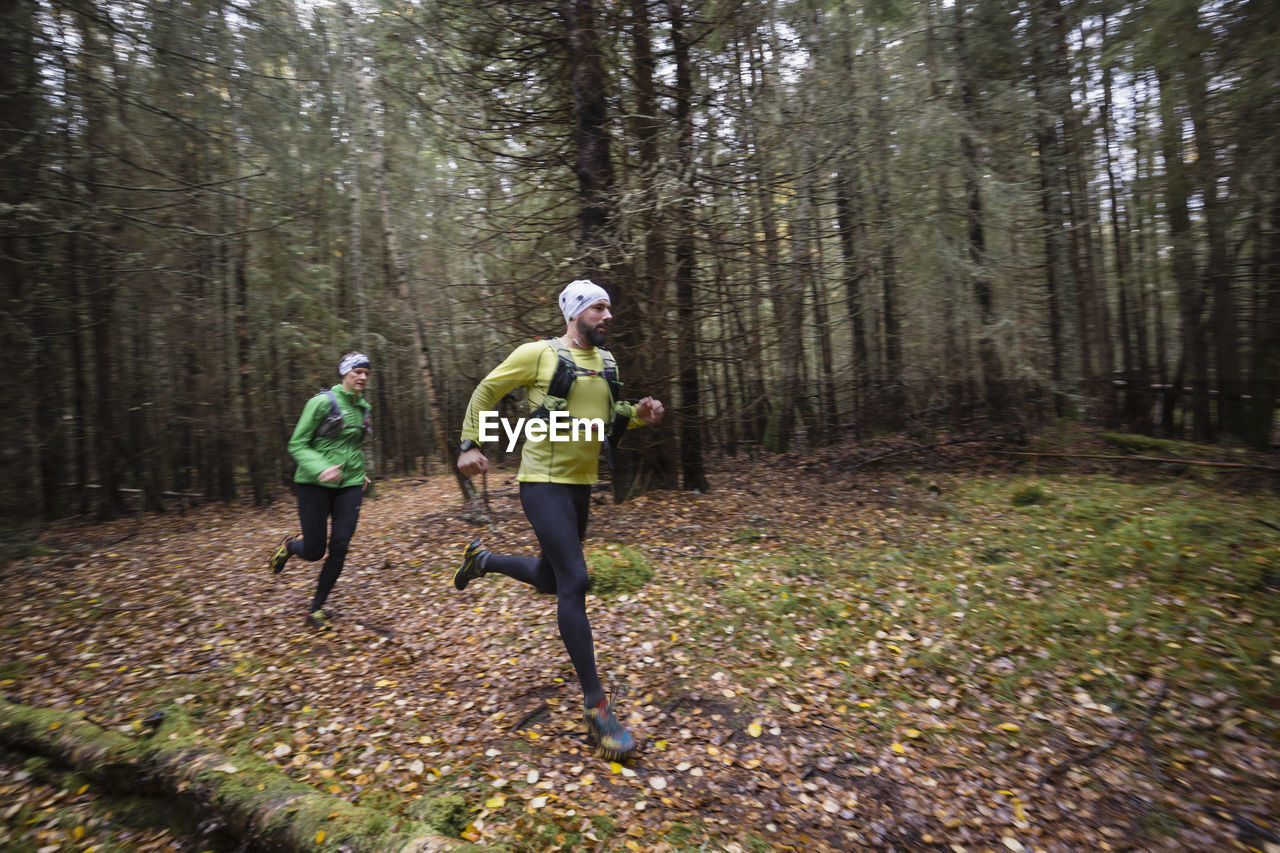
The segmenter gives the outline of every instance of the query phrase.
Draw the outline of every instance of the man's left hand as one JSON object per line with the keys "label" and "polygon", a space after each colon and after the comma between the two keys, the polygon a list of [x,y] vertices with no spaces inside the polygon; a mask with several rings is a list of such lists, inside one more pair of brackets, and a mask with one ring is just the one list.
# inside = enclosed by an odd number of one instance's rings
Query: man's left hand
{"label": "man's left hand", "polygon": [[662,420],[664,413],[664,408],[661,402],[651,397],[645,397],[636,404],[636,414],[638,418],[647,424],[654,425],[658,423]]}

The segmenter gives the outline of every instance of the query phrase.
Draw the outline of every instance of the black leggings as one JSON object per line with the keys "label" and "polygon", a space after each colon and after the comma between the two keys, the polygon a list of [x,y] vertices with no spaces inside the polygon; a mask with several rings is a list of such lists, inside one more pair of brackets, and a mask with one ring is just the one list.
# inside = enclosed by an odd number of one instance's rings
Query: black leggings
{"label": "black leggings", "polygon": [[[328,556],[321,570],[310,613],[322,607],[342,571],[350,542],[357,526],[364,489],[362,485],[334,488],[313,484],[298,483],[295,487],[302,537],[289,542],[289,552],[313,563],[326,554],[326,532],[328,541]],[[333,528],[327,530],[330,516]]]}
{"label": "black leggings", "polygon": [[588,522],[591,485],[532,482],[521,482],[519,489],[522,507],[535,532],[541,548],[541,554],[538,558],[489,554],[484,566],[486,572],[497,572],[533,586],[540,591],[557,595],[557,619],[560,635],[573,664],[583,691],[585,706],[592,707],[605,696],[597,672],[592,633],[585,607],[585,597],[589,581],[582,545]]}

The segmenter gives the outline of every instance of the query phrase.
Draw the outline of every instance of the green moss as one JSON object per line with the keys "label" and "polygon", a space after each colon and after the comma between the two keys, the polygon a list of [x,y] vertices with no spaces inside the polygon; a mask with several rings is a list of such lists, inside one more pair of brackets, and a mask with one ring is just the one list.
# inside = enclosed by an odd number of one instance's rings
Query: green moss
{"label": "green moss", "polygon": [[1101,439],[1114,447],[1126,451],[1146,454],[1155,453],[1168,456],[1180,456],[1192,458],[1203,455],[1205,448],[1195,444],[1126,433],[1102,433]]}
{"label": "green moss", "polygon": [[12,562],[33,556],[45,556],[53,552],[48,548],[35,539],[33,534],[24,530],[12,530],[5,534],[0,534],[0,566],[5,566]]}
{"label": "green moss", "polygon": [[418,800],[409,810],[411,816],[424,822],[441,834],[452,837],[459,837],[468,824],[468,811],[466,799],[460,793],[452,793],[431,799],[425,798]]}
{"label": "green moss", "polygon": [[653,576],[653,571],[645,557],[634,549],[626,546],[616,546],[604,551],[598,551],[589,555],[588,563],[591,574],[591,582],[590,591],[597,596],[608,597],[631,593],[645,585]]}
{"label": "green moss", "polygon": [[1042,486],[1033,483],[1021,486],[1014,491],[1010,499],[1010,503],[1015,506],[1025,506],[1048,503],[1053,499]]}

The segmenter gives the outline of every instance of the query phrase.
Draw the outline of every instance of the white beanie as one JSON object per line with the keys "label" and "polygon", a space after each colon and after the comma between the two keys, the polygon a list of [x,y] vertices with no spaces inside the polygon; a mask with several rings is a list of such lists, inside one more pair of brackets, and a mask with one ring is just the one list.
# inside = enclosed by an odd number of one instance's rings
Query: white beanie
{"label": "white beanie", "polygon": [[567,323],[571,321],[587,307],[601,300],[609,301],[610,297],[604,289],[590,280],[584,279],[570,282],[562,291],[559,296],[559,305]]}

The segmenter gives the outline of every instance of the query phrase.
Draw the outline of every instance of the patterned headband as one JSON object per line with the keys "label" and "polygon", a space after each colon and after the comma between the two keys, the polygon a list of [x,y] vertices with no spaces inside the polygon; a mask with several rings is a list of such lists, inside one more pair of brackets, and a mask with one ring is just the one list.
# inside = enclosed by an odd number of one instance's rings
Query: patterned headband
{"label": "patterned headband", "polygon": [[359,353],[352,353],[344,358],[339,365],[338,370],[340,376],[345,376],[348,372],[359,368],[370,369],[370,363],[369,359],[366,355]]}

